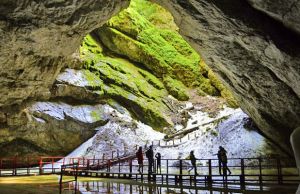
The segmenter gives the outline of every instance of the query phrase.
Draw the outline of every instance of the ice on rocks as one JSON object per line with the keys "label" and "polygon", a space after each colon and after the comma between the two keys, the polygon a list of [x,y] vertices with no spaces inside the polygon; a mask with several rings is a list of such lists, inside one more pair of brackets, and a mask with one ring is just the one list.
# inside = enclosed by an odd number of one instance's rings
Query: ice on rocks
{"label": "ice on rocks", "polygon": [[[98,77],[92,73],[86,70],[79,70],[69,69],[65,69],[65,70],[63,73],[59,74],[57,78],[56,79],[58,82],[76,86],[81,87],[85,87],[89,86],[100,85],[102,82],[102,80]],[[87,78],[88,77],[90,78]]]}
{"label": "ice on rocks", "polygon": [[[181,138],[181,143],[179,144],[179,139],[175,140],[177,145],[173,146],[167,142],[168,146],[155,146],[155,152],[160,152],[163,158],[175,159],[182,158],[186,158],[193,149],[197,158],[216,158],[216,154],[219,146],[223,146],[228,152],[228,157],[232,157],[236,158],[243,157],[256,157],[264,155],[271,149],[269,142],[255,130],[248,130],[244,126],[248,117],[241,109],[233,109],[225,106],[214,118],[205,112],[197,110],[189,113],[191,117],[188,121],[187,129],[196,125],[200,128]],[[107,107],[107,112],[111,117],[109,122],[103,126],[96,128],[97,132],[92,138],[72,152],[68,157],[105,158],[111,158],[112,151],[120,156],[135,153],[136,146],[149,146],[151,142],[161,140],[162,145],[165,143],[163,139],[166,134],[158,132],[153,129],[149,126],[132,118],[128,111],[121,113],[111,107]],[[224,119],[217,122],[212,122],[219,119]],[[197,124],[193,124],[196,120]]]}
{"label": "ice on rocks", "polygon": [[74,106],[61,102],[37,102],[30,107],[30,112],[35,113],[45,114],[58,120],[63,120],[66,116],[78,121],[86,123],[91,123],[102,120],[107,120],[109,116],[109,114],[114,111],[113,110],[109,105],[104,105],[100,104],[96,105],[80,105]]}

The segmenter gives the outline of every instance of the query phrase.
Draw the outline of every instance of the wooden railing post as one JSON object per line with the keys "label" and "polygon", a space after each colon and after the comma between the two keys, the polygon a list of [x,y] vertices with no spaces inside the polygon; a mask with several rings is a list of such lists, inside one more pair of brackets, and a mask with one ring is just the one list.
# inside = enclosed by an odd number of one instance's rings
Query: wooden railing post
{"label": "wooden railing post", "polygon": [[65,168],[63,164],[61,167],[60,178],[59,182],[60,190],[60,194],[62,193],[62,184],[63,176]]}
{"label": "wooden railing post", "polygon": [[78,185],[77,181],[78,173],[78,168],[79,164],[76,164],[75,175],[75,194],[77,193],[77,183]]}
{"label": "wooden railing post", "polygon": [[87,168],[89,171],[90,167],[90,159],[87,159]]}
{"label": "wooden railing post", "polygon": [[107,163],[107,171],[110,172],[111,160],[108,160]]}
{"label": "wooden railing post", "polygon": [[210,158],[208,161],[208,175],[206,179],[207,182],[209,186],[210,185],[212,184],[212,161]]}
{"label": "wooden railing post", "polygon": [[54,173],[54,159],[53,157],[51,161],[52,173]]}
{"label": "wooden railing post", "polygon": [[31,174],[30,173],[30,160],[28,156],[27,157],[27,166],[26,164],[27,168],[27,175]]}
{"label": "wooden railing post", "polygon": [[245,168],[244,159],[241,159],[241,169],[240,182],[241,188],[245,188]]}
{"label": "wooden railing post", "polygon": [[118,164],[118,168],[119,174],[118,174],[120,177],[121,167],[121,162],[119,160]]}
{"label": "wooden railing post", "polygon": [[182,159],[180,159],[179,162],[180,174],[179,179],[180,183],[182,181],[182,177],[183,171],[182,172],[183,168],[182,170],[183,167],[182,163]]}
{"label": "wooden railing post", "polygon": [[0,177],[2,174],[3,164],[3,160],[1,158],[0,160]]}
{"label": "wooden railing post", "polygon": [[39,166],[39,173],[40,175],[43,174],[43,168],[42,170],[43,161],[42,157],[40,157]]}
{"label": "wooden railing post", "polygon": [[130,159],[129,162],[129,170],[131,176],[132,173],[132,159]]}
{"label": "wooden railing post", "polygon": [[259,163],[259,183],[261,187],[263,183],[262,176],[262,159],[260,158],[258,159]]}
{"label": "wooden railing post", "polygon": [[282,184],[283,183],[282,168],[280,158],[277,158],[277,164],[278,178],[278,184]]}
{"label": "wooden railing post", "polygon": [[169,167],[169,161],[168,163],[169,160],[167,158],[166,163],[166,171],[167,173],[166,178],[167,183],[168,181]]}
{"label": "wooden railing post", "polygon": [[209,176],[212,176],[212,160],[210,158],[208,163],[209,165]]}
{"label": "wooden railing post", "polygon": [[13,163],[13,167],[14,171],[13,169],[13,175],[17,175],[17,157],[14,157]]}

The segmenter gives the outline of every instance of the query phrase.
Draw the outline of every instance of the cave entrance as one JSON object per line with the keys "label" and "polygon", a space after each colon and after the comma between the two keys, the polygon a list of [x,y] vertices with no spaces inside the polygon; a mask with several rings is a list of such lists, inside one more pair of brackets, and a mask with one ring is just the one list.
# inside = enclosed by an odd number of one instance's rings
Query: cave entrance
{"label": "cave entrance", "polygon": [[[119,129],[114,132],[120,134],[107,139],[110,148],[116,150],[121,149],[123,154],[135,145],[131,145],[122,135],[120,128],[125,129],[129,126],[138,131],[144,129],[138,122],[143,122],[162,134],[154,132],[157,138],[152,134],[146,134],[142,144],[149,145],[153,141],[160,145],[171,146],[177,151],[164,150],[171,158],[186,157],[197,143],[197,154],[209,157],[210,153],[215,153],[221,145],[231,150],[232,156],[240,157],[266,155],[287,155],[282,151],[278,151],[278,145],[261,135],[253,121],[242,111],[231,93],[222,83],[214,73],[205,63],[203,59],[181,36],[172,16],[168,11],[156,4],[143,0],[132,0],[130,6],[112,18],[103,26],[93,31],[83,39],[80,49],[80,55],[84,63],[82,67],[88,71],[85,73],[91,89],[103,94],[104,101],[118,111],[118,106],[126,109],[134,121],[133,123],[116,123]],[[183,139],[195,143],[190,143],[190,149],[181,150],[176,148],[183,143]],[[138,138],[130,142],[139,142]],[[257,139],[254,144],[252,139]],[[109,133],[108,129],[105,133]]]}
{"label": "cave entrance", "polygon": [[[50,101],[41,102],[31,103],[21,111],[19,115],[6,118],[8,125],[1,131],[5,144],[1,144],[1,153],[8,150],[13,154],[17,152],[20,156],[33,154],[40,155],[47,154],[56,155],[69,153],[67,157],[41,157],[32,164],[28,156],[26,162],[16,159],[0,159],[0,165],[13,166],[11,175],[18,175],[17,168],[26,166],[28,176],[32,166],[39,162],[39,168],[34,167],[36,174],[42,174],[44,170],[53,173],[63,164],[72,165],[71,173],[78,171],[78,164],[90,170],[105,170],[106,176],[110,177],[110,170],[115,170],[119,178],[124,167],[132,173],[132,167],[138,164],[132,162],[139,147],[146,151],[153,145],[155,153],[160,153],[163,159],[162,165],[166,173],[176,173],[173,179],[181,181],[183,175],[192,179],[188,167],[195,166],[207,169],[201,172],[207,183],[211,183],[213,174],[220,179],[219,162],[216,154],[222,146],[226,148],[228,163],[234,175],[240,178],[241,186],[245,180],[245,168],[255,164],[258,181],[262,182],[263,165],[271,164],[270,172],[277,172],[274,182],[281,184],[284,170],[292,177],[297,176],[295,165],[288,159],[279,160],[277,156],[284,157],[288,154],[279,150],[278,145],[261,135],[253,122],[241,109],[233,96],[199,55],[181,36],[171,14],[161,7],[146,0],[132,0],[130,7],[118,14],[101,27],[96,29],[85,37],[80,47],[80,56],[83,63],[81,67],[65,69],[57,78],[53,88]],[[272,47],[265,50],[267,54],[278,51]],[[197,164],[192,161],[194,155],[200,158]],[[86,21],[72,16],[80,24]],[[76,36],[75,31],[68,33],[68,37]],[[58,50],[51,53],[55,56],[62,51]],[[18,75],[24,74],[24,70],[17,70]],[[32,57],[32,52],[27,52],[28,58]],[[264,160],[259,156],[271,156]],[[237,45],[242,46],[238,39]],[[63,1],[53,6],[59,6]],[[248,169],[252,174],[254,169]],[[263,116],[273,118],[267,114]]]}

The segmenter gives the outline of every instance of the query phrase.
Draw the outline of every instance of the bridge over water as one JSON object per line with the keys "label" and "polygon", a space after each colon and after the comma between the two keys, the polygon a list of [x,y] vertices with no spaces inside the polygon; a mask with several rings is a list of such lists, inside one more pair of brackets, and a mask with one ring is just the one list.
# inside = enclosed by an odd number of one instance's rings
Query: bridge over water
{"label": "bridge over water", "polygon": [[188,171],[191,165],[189,160],[181,159],[162,159],[160,168],[157,167],[156,162],[152,174],[148,174],[148,164],[146,159],[141,173],[137,172],[138,166],[135,154],[128,154],[130,155],[118,156],[108,159],[76,157],[70,158],[65,157],[13,158],[4,158],[0,159],[0,176],[11,176],[53,174],[58,174],[61,176],[60,181],[60,187],[62,191],[65,184],[70,184],[63,182],[63,176],[74,176],[73,187],[76,192],[81,184],[77,182],[77,178],[81,176],[86,177],[95,177],[113,179],[128,179],[137,181],[143,184],[153,184],[165,187],[200,190],[206,188],[221,189],[225,189],[229,191],[243,191],[247,190],[258,191],[263,191],[270,186],[295,187],[300,183],[299,173],[292,158],[228,158],[228,166],[232,172],[231,175],[219,173],[219,164],[217,159],[197,159],[197,169],[199,175],[195,176],[193,172]]}

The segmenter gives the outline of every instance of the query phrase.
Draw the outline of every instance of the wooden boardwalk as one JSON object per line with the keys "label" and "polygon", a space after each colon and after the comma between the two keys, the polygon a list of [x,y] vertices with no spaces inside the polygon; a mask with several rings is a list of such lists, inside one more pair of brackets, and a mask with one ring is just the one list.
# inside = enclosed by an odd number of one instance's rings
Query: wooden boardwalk
{"label": "wooden boardwalk", "polygon": [[109,159],[85,158],[48,157],[12,158],[0,159],[0,176],[38,175],[47,174],[61,174],[61,179],[60,184],[62,189],[64,184],[63,180],[63,176],[74,176],[74,181],[77,185],[77,176],[90,177],[94,177],[114,179],[125,179],[136,180],[139,182],[152,182],[163,185],[184,186],[201,187],[205,186],[210,187],[216,184],[220,184],[224,186],[231,184],[237,185],[242,190],[248,185],[255,185],[262,188],[265,185],[271,184],[278,185],[295,185],[300,183],[299,173],[292,158],[228,158],[228,166],[233,173],[230,175],[220,175],[218,163],[218,159],[201,159],[197,160],[197,170],[199,175],[195,176],[193,171],[189,172],[188,170],[191,166],[189,160],[177,159],[162,159],[160,168],[158,168],[155,161],[155,167],[152,174],[148,174],[148,164],[146,159],[141,173],[137,173],[138,165],[134,154],[130,154],[123,156],[119,156],[112,154],[113,158]]}
{"label": "wooden boardwalk", "polygon": [[[63,185],[62,179],[64,175],[74,176],[76,181],[78,176],[106,178],[113,179],[130,179],[142,182],[146,181],[153,182],[156,184],[181,185],[197,187],[204,186],[210,187],[215,184],[221,184],[226,187],[229,184],[239,185],[239,190],[244,190],[248,184],[256,185],[261,188],[265,185],[271,184],[280,185],[295,185],[300,183],[299,173],[292,160],[287,158],[233,158],[229,159],[229,167],[232,171],[232,175],[220,175],[219,171],[218,160],[216,159],[200,159],[196,162],[198,163],[197,168],[199,175],[195,176],[193,172],[189,173],[188,169],[191,167],[189,160],[163,159],[162,162],[161,169],[157,168],[156,164],[152,174],[147,173],[148,167],[147,163],[144,164],[143,173],[137,173],[137,163],[135,159],[131,159],[125,160],[123,157],[122,161],[112,163],[110,160],[94,159],[89,159],[85,162],[86,166],[79,163],[70,164],[62,166],[60,186]],[[99,162],[99,166],[95,165]]]}

